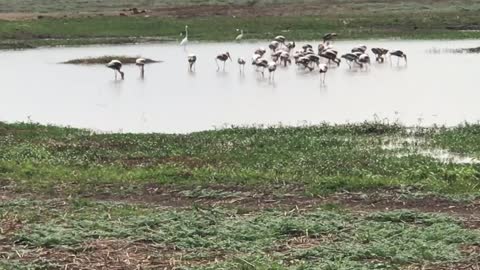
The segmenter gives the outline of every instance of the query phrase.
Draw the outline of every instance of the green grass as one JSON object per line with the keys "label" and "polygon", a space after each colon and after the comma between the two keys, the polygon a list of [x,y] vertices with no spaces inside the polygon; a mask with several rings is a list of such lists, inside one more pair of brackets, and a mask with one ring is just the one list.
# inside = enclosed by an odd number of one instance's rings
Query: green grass
{"label": "green grass", "polygon": [[[439,139],[452,133],[462,136],[456,129],[420,129],[412,136],[403,126],[375,123],[366,123],[338,126],[325,125],[296,128],[281,127],[275,128],[237,128],[180,135],[148,134],[92,134],[88,131],[30,124],[0,124],[0,179],[6,179],[15,189],[53,191],[59,189],[68,193],[88,193],[97,186],[112,185],[123,192],[135,192],[147,184],[204,185],[217,184],[256,186],[279,186],[300,185],[305,186],[308,193],[327,193],[343,190],[364,190],[376,188],[411,186],[430,191],[454,194],[474,194],[480,192],[480,164],[447,163],[424,154],[421,149],[450,149],[454,152],[479,158],[480,152],[458,148],[458,139]],[[464,141],[468,143],[480,139],[480,133],[470,133]],[[472,131],[476,129],[476,125],[465,128]],[[412,138],[419,141],[415,147]],[[396,147],[390,148],[386,146],[393,143]]]}
{"label": "green grass", "polygon": [[[15,262],[19,265],[36,261],[36,268],[58,265],[59,257],[50,254],[75,254],[81,261],[83,253],[105,251],[91,245],[100,241],[121,241],[126,245],[148,245],[151,258],[147,261],[152,264],[168,260],[169,256],[182,258],[183,269],[392,269],[416,263],[432,263],[467,262],[475,258],[461,252],[461,247],[480,244],[480,232],[465,229],[458,220],[447,216],[406,211],[396,211],[359,215],[343,211],[333,211],[317,209],[304,213],[293,212],[287,213],[273,210],[242,214],[233,209],[211,208],[194,208],[179,210],[127,204],[96,202],[75,199],[64,202],[54,201],[14,200],[0,203],[0,217],[15,217],[22,226],[4,236],[4,242],[16,244],[0,256],[0,265]],[[6,262],[1,256],[8,256],[12,259]],[[133,261],[135,251],[130,249]],[[42,253],[45,248],[50,253]]]}
{"label": "green grass", "polygon": [[[305,16],[238,17],[236,18],[219,16],[190,18],[186,19],[158,17],[103,17],[81,18],[50,18],[39,20],[11,21],[0,21],[0,48],[28,48],[42,46],[95,44],[106,43],[127,43],[166,40],[181,40],[179,34],[186,24],[190,25],[190,33],[189,40],[194,41],[233,41],[237,33],[234,29],[241,28],[245,30],[245,39],[253,39],[268,40],[277,35],[282,34],[293,40],[318,40],[327,32],[338,32],[341,39],[401,38],[408,39],[444,39],[479,38],[480,32],[448,30],[447,26],[468,25],[475,24],[479,12],[468,12],[428,13],[421,16],[412,16],[401,13],[388,14],[376,13],[363,15]],[[215,31],[210,30],[214,24]]]}
{"label": "green grass", "polygon": [[[396,200],[415,201],[416,195],[426,199],[431,197],[420,195],[430,192],[457,199],[452,204],[467,209],[473,197],[479,194],[480,164],[446,163],[424,154],[421,149],[446,149],[454,153],[480,158],[477,143],[480,139],[479,125],[465,125],[452,128],[407,128],[399,125],[372,122],[344,125],[322,125],[309,127],[233,128],[182,135],[166,134],[96,134],[86,130],[22,123],[10,124],[0,123],[0,269],[62,269],[74,265],[95,269],[103,264],[122,269],[134,266],[199,270],[216,269],[270,269],[288,270],[299,269],[408,269],[413,265],[436,269],[448,266],[452,269],[474,265],[479,260],[480,231],[472,228],[463,212],[461,218],[448,210],[449,215],[403,210],[376,212],[368,209],[360,212],[356,208],[329,200],[297,206],[295,198],[308,200],[319,194],[343,191],[366,192],[401,188],[406,192],[395,195]],[[273,192],[275,200],[286,200],[283,204],[267,206],[267,201],[257,205],[253,195],[263,194],[261,190]],[[147,196],[163,196],[165,201],[146,203],[147,187],[161,189]]]}

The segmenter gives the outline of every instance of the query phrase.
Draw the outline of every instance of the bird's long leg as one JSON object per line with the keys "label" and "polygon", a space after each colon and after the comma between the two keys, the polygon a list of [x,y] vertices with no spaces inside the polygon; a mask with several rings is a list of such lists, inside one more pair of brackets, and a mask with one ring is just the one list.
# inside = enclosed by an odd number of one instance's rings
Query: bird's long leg
{"label": "bird's long leg", "polygon": [[400,58],[398,56],[397,58],[397,66],[399,66],[399,62]]}
{"label": "bird's long leg", "polygon": [[222,61],[224,62],[223,65],[223,71],[225,71],[225,69],[226,61]]}
{"label": "bird's long leg", "polygon": [[218,61],[216,58],[215,61],[217,65],[217,72],[220,68],[218,62]]}
{"label": "bird's long leg", "polygon": [[115,80],[117,80],[117,72],[118,71],[114,70]]}

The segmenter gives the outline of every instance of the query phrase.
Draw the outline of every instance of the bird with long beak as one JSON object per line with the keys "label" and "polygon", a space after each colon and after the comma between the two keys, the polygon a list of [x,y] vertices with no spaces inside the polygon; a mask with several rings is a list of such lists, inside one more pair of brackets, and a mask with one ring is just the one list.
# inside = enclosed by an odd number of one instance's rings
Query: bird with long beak
{"label": "bird with long beak", "polygon": [[192,72],[193,72],[195,68],[195,64],[197,60],[197,56],[194,54],[189,54],[187,58],[189,65],[189,71]]}
{"label": "bird with long beak", "polygon": [[322,63],[323,64],[319,64],[319,69],[320,77],[322,81],[323,84],[325,84],[325,80],[326,74],[328,70],[328,66],[327,65]]}
{"label": "bird with long beak", "polygon": [[398,57],[397,61],[397,65],[399,65],[400,58],[403,58],[405,62],[406,65],[407,63],[407,56],[404,52],[399,50],[395,50],[395,51],[390,52],[390,59],[392,55],[393,56],[394,56]]}
{"label": "bird with long beak", "polygon": [[240,31],[240,34],[236,36],[235,40],[237,41],[237,42],[242,40],[244,35],[244,33],[243,29],[238,29],[236,30],[237,32]]}
{"label": "bird with long beak", "polygon": [[217,65],[217,71],[220,70],[220,67],[218,63],[219,60],[223,62],[223,71],[225,71],[225,63],[229,58],[231,62],[232,60],[230,56],[229,52],[226,52],[218,55],[217,54],[216,60],[215,58]]}
{"label": "bird with long beak", "polygon": [[138,58],[135,63],[140,69],[140,73],[142,79],[144,76],[144,67],[146,63],[146,59],[142,58]]}
{"label": "bird with long beak", "polygon": [[238,62],[240,69],[240,73],[244,72],[242,73],[244,73],[246,61],[245,59],[240,57],[241,58],[238,58],[237,62]]}
{"label": "bird with long beak", "polygon": [[109,68],[114,70],[115,76],[115,80],[117,80],[117,72],[120,73],[122,81],[123,79],[124,81],[124,72],[121,71],[122,65],[122,63],[118,60],[111,60],[106,66]]}

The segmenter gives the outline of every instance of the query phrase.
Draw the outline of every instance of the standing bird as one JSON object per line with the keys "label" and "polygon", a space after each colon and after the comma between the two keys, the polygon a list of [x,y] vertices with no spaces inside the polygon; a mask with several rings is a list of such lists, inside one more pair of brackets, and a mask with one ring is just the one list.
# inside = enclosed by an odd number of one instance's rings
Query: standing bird
{"label": "standing bird", "polygon": [[107,67],[114,70],[115,75],[115,79],[117,79],[117,72],[121,74],[121,78],[123,81],[124,77],[124,72],[121,71],[122,63],[118,60],[113,60],[107,64]]}
{"label": "standing bird", "polygon": [[240,69],[240,73],[244,72],[246,62],[245,59],[244,59],[240,57],[241,58],[238,58],[237,62],[238,62]]}
{"label": "standing bird", "polygon": [[384,56],[388,53],[388,49],[380,48],[372,48],[371,51],[375,54],[376,58],[376,62],[380,63],[384,63],[385,59]]}
{"label": "standing bird", "polygon": [[366,52],[367,48],[367,46],[363,45],[362,45],[352,48],[351,52],[354,53],[356,53],[361,52],[362,54]]}
{"label": "standing bird", "polygon": [[332,61],[338,65],[336,66],[340,66],[340,64],[341,60],[338,58],[337,57],[338,52],[334,50],[330,49],[327,49],[318,56],[328,59],[328,63],[330,63]]}
{"label": "standing bird", "polygon": [[220,68],[220,67],[218,63],[218,59],[219,60],[223,62],[223,71],[225,71],[225,63],[229,58],[231,62],[232,60],[230,56],[229,52],[225,52],[227,53],[223,53],[218,55],[217,56],[215,60],[217,64],[217,72]]}
{"label": "standing bird", "polygon": [[182,46],[186,47],[188,43],[188,25],[186,25],[185,28],[185,35],[184,39],[180,42],[180,46]]}
{"label": "standing bird", "polygon": [[142,58],[138,58],[137,60],[136,58],[136,65],[140,68],[141,78],[145,77],[144,76],[144,66],[146,63],[146,59]]}
{"label": "standing bird", "polygon": [[308,44],[302,46],[304,52],[306,52],[312,49],[313,48],[312,45]]}
{"label": "standing bird", "polygon": [[289,52],[293,49],[294,49],[296,45],[295,42],[296,41],[291,41],[287,43],[286,46]]}
{"label": "standing bird", "polygon": [[350,70],[352,67],[352,63],[358,63],[356,64],[360,65],[358,62],[358,56],[356,54],[350,53],[348,53],[343,55],[340,57],[345,59],[347,64],[348,64]]}
{"label": "standing bird", "polygon": [[324,44],[325,42],[333,40],[336,36],[337,38],[337,34],[335,33],[328,33],[323,36],[323,40]]}
{"label": "standing bird", "polygon": [[274,75],[277,68],[277,66],[275,62],[271,62],[269,63],[268,63],[269,79],[270,79],[274,80]]}
{"label": "standing bird", "polygon": [[370,58],[367,54],[363,53],[365,54],[361,54],[358,58],[358,63],[360,63],[360,66],[362,69],[364,65],[365,67],[365,69],[368,70],[368,65],[370,65],[371,61],[370,62]]}
{"label": "standing bird", "polygon": [[192,72],[195,68],[195,64],[197,60],[197,56],[194,54],[189,54],[187,59],[189,64],[189,71],[191,71]]}
{"label": "standing bird", "polygon": [[269,44],[269,48],[274,52],[279,48],[280,44],[278,41],[275,40],[273,41]]}
{"label": "standing bird", "polygon": [[325,64],[320,64],[319,67],[320,78],[321,78],[323,84],[325,84],[325,80],[326,74],[328,70],[328,66]]}
{"label": "standing bird", "polygon": [[404,58],[405,64],[407,64],[407,56],[404,52],[399,50],[395,50],[395,51],[390,52],[390,58],[392,55],[398,57],[397,64],[398,66],[399,64],[400,58]]}
{"label": "standing bird", "polygon": [[258,72],[258,68],[262,68],[261,74],[262,72],[262,77],[264,77],[264,72],[267,67],[268,69],[269,64],[268,60],[264,58],[258,58],[255,62],[256,69]]}
{"label": "standing bird", "polygon": [[273,39],[276,41],[280,43],[284,44],[286,40],[285,36],[280,35],[278,36],[277,36]]}
{"label": "standing bird", "polygon": [[287,52],[285,51],[281,53],[280,58],[280,63],[283,63],[285,67],[286,67],[288,63],[291,64],[290,54]]}
{"label": "standing bird", "polygon": [[238,28],[237,31],[237,32],[240,31],[240,34],[234,39],[237,41],[239,41],[243,39],[244,34],[243,29],[239,30]]}

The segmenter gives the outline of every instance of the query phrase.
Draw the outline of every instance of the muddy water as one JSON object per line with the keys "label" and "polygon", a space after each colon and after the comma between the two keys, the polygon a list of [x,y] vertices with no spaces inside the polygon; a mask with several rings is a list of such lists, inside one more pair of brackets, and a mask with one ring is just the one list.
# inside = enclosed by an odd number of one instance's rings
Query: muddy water
{"label": "muddy water", "polygon": [[[455,125],[464,121],[475,122],[480,119],[480,74],[478,70],[480,55],[469,54],[437,54],[427,53],[433,48],[458,48],[479,46],[477,41],[369,41],[362,44],[404,50],[409,56],[408,66],[397,67],[395,60],[393,67],[388,63],[381,65],[373,64],[368,72],[349,69],[343,62],[339,68],[328,70],[325,87],[321,85],[318,73],[308,73],[299,70],[294,66],[278,69],[273,82],[262,78],[256,73],[251,65],[247,65],[244,76],[240,74],[236,59],[240,56],[250,60],[253,50],[260,46],[266,47],[266,43],[205,43],[189,44],[188,51],[198,55],[196,73],[187,72],[186,52],[176,44],[162,44],[68,48],[56,48],[0,52],[0,73],[2,85],[0,91],[0,121],[26,121],[86,128],[102,131],[186,133],[231,125],[277,124],[294,125],[313,124],[322,122],[341,123],[380,119],[397,120],[408,125],[425,125],[438,124]],[[146,66],[145,80],[141,80],[136,66],[125,66],[126,80],[115,81],[112,71],[102,66],[80,66],[57,64],[69,59],[103,55],[140,55],[165,61]],[[227,63],[225,72],[217,72],[214,56],[226,50],[230,52],[234,61]],[[335,46],[342,53],[361,42],[336,42]]]}

